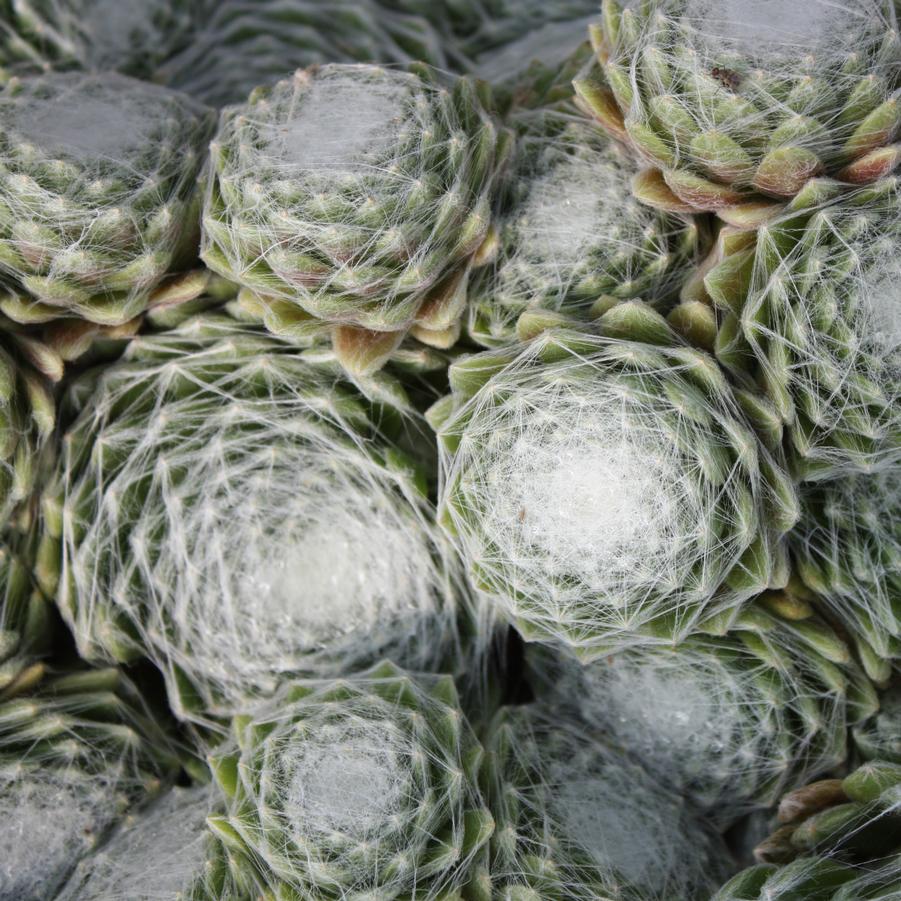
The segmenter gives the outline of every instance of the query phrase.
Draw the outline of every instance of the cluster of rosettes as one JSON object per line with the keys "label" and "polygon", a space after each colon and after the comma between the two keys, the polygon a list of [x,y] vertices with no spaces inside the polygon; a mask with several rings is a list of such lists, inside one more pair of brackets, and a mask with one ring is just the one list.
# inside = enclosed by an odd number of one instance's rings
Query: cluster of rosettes
{"label": "cluster of rosettes", "polygon": [[[160,901],[709,901],[781,796],[776,830],[755,848],[758,863],[720,887],[715,901],[888,901],[901,894],[901,319],[898,288],[901,59],[898,0],[607,0],[577,49],[596,0],[336,0],[0,0],[0,820],[0,901]],[[179,723],[154,710],[164,694]],[[217,133],[206,102],[223,108]]]}
{"label": "cluster of rosettes", "polygon": [[88,374],[70,388],[68,406],[74,420],[64,438],[59,480],[46,493],[43,587],[56,596],[84,657],[128,662],[149,653],[165,673],[179,714],[191,718],[244,713],[286,678],[339,676],[388,657],[418,669],[455,668],[459,617],[469,608],[456,560],[434,522],[413,414],[393,406],[386,375],[371,385],[390,400],[367,397],[345,380],[330,354],[300,352],[290,343],[227,317],[208,314],[169,332],[133,340],[120,363]]}

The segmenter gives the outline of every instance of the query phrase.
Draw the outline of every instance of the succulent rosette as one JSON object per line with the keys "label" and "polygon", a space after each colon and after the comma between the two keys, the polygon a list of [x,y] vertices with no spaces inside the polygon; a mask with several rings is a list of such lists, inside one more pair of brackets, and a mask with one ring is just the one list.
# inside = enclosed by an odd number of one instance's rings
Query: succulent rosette
{"label": "succulent rosette", "polygon": [[81,858],[94,849],[129,807],[150,797],[177,774],[178,764],[170,739],[157,722],[136,687],[117,670],[79,670],[54,674],[36,662],[12,685],[0,691],[0,806],[5,824],[0,844],[0,897],[7,901],[36,901],[52,896]]}
{"label": "succulent rosette", "polygon": [[812,176],[831,175],[853,184],[869,183],[889,173],[901,159],[897,138],[901,116],[897,94],[901,81],[901,45],[895,0],[815,1],[802,6],[787,0],[773,0],[750,7],[741,0],[604,0],[601,22],[590,29],[602,70],[576,84],[584,105],[608,131],[627,143],[655,169],[638,190],[642,199],[658,207],[717,210],[779,202],[794,196]]}
{"label": "succulent rosette", "polygon": [[626,748],[650,773],[718,821],[729,825],[752,810],[773,806],[783,793],[841,765],[848,756],[847,729],[876,715],[880,705],[873,687],[853,658],[849,646],[824,622],[814,615],[809,604],[789,591],[769,593],[745,610],[726,634],[693,635],[675,647],[637,648],[582,666],[570,656],[540,645],[529,646],[528,658],[538,692],[550,705],[567,707],[618,747]]}
{"label": "succulent rosette", "polygon": [[11,290],[0,293],[0,309],[11,318],[22,323],[40,323],[59,318],[75,317],[106,325],[119,325],[147,310],[151,294],[171,271],[196,258],[197,179],[212,126],[209,111],[180,94],[114,73],[88,74],[73,73],[37,76],[11,81],[0,98],[0,269],[14,281]]}
{"label": "succulent rosette", "polygon": [[806,486],[801,495],[802,518],[790,539],[799,572],[809,586],[820,595],[822,607],[854,637],[861,658],[873,678],[881,683],[889,679],[892,667],[901,656],[901,468],[893,468],[871,474],[859,474]]}
{"label": "succulent rosette", "polygon": [[303,335],[321,320],[335,327],[335,348],[347,365],[364,374],[379,369],[408,332],[431,346],[448,347],[455,343],[465,305],[467,277],[489,232],[498,173],[512,141],[493,119],[486,87],[467,78],[451,79],[419,64],[404,72],[371,65],[325,65],[302,70],[271,88],[257,90],[245,105],[226,109],[213,145],[203,222],[203,258],[211,268],[257,293],[266,304],[266,325],[277,334]]}
{"label": "succulent rosette", "polygon": [[634,901],[683,901],[706,899],[726,865],[726,850],[712,829],[682,799],[662,788],[617,747],[605,744],[581,725],[534,705],[500,711],[486,746],[486,784],[497,827],[492,842],[491,873],[496,897],[528,901],[585,901],[612,898]]}
{"label": "succulent rosette", "polygon": [[493,822],[478,785],[483,752],[460,709],[452,679],[445,677],[413,676],[386,662],[357,677],[345,680],[302,683],[289,687],[269,711],[235,721],[235,743],[217,751],[211,760],[216,778],[225,796],[226,813],[210,818],[210,823],[232,855],[239,874],[248,868],[277,897],[327,901],[357,897],[388,899],[416,898],[424,901],[457,898],[475,901],[491,898],[485,864]]}
{"label": "succulent rosette", "polygon": [[714,901],[785,901],[816,898],[826,901],[888,901],[898,897],[901,885],[901,766],[884,761],[873,761],[862,766],[843,779],[822,780],[786,795],[779,807],[779,829],[757,847],[756,854],[761,863],[738,874],[716,894]]}
{"label": "succulent rosette", "polygon": [[295,344],[219,313],[193,317],[174,329],[133,339],[118,363],[88,371],[67,393],[69,423],[57,476],[46,492],[41,569],[42,585],[57,601],[87,659],[130,661],[149,655],[167,675],[171,702],[180,716],[202,720],[245,712],[292,676],[331,677],[365,668],[386,655],[422,670],[460,667],[458,617],[471,610],[455,555],[436,525],[434,508],[425,494],[429,471],[415,414],[400,385],[385,374],[368,383],[369,396],[343,378],[330,350],[300,351]]}
{"label": "succulent rosette", "polygon": [[898,181],[890,177],[864,189],[849,190],[830,180],[812,180],[785,212],[756,231],[724,230],[702,283],[721,315],[716,351],[727,367],[749,373],[785,423],[788,451],[800,478],[831,478],[853,470],[866,471],[901,462],[901,329],[897,260],[901,241]]}
{"label": "succulent rosette", "polygon": [[558,327],[543,331],[528,344],[470,356],[451,365],[452,394],[431,408],[442,451],[442,521],[457,543],[473,581],[509,614],[526,640],[561,640],[586,661],[633,645],[679,641],[711,619],[728,620],[745,602],[769,587],[782,587],[789,576],[783,536],[797,520],[797,500],[793,485],[754,432],[726,378],[711,357],[682,343],[659,315],[644,304],[629,301],[613,306],[595,325],[600,334]]}
{"label": "succulent rosette", "polygon": [[522,131],[497,226],[497,249],[491,262],[477,271],[470,292],[469,334],[485,347],[501,346],[516,340],[516,323],[523,312],[530,309],[548,310],[583,319],[595,318],[610,300],[638,297],[663,309],[688,277],[697,261],[702,232],[696,221],[648,209],[631,196],[631,181],[637,170],[627,156],[610,141],[594,133],[587,122],[540,108],[510,114]]}

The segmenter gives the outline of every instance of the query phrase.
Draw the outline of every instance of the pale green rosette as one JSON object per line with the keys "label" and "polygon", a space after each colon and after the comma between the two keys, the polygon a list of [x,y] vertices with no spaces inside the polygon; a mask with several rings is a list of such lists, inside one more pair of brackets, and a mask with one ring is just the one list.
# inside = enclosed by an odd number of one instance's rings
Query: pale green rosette
{"label": "pale green rosette", "polygon": [[748,213],[793,197],[812,176],[829,175],[857,185],[871,182],[889,173],[901,159],[897,140],[901,114],[896,93],[901,82],[901,45],[895,0],[860,0],[853,2],[772,0],[751,6],[742,0],[603,0],[601,21],[591,31],[602,71],[576,83],[584,105],[610,133],[629,144],[656,171],[638,191],[644,201],[659,207]]}
{"label": "pale green rosette", "polygon": [[287,901],[342,901],[349,898],[397,901],[487,901],[492,897],[487,872],[487,844],[494,825],[478,784],[483,752],[462,714],[451,678],[411,675],[386,662],[354,679],[300,684],[288,688],[268,712],[235,721],[235,743],[217,751],[211,760],[216,778],[226,798],[226,813],[210,818],[210,824],[233,855],[237,871],[255,873],[274,896]]}

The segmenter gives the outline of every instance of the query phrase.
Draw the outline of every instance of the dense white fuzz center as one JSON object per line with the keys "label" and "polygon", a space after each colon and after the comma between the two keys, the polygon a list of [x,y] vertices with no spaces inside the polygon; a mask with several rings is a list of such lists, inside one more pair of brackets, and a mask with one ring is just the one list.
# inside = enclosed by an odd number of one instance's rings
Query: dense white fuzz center
{"label": "dense white fuzz center", "polygon": [[283,758],[287,786],[283,812],[296,839],[301,840],[339,833],[357,842],[373,838],[383,831],[408,798],[410,765],[403,736],[389,723],[366,723],[361,721],[322,727],[298,746],[286,749]]}
{"label": "dense white fuzz center", "polygon": [[[511,782],[503,787],[503,797],[510,801],[499,806],[500,815],[511,815],[519,852],[530,861],[540,858],[551,881],[561,880],[560,898],[567,897],[565,883],[572,878],[591,887],[591,897],[682,898],[702,897],[701,888],[715,883],[723,850],[709,825],[683,802],[682,798],[666,790],[616,744],[606,742],[574,720],[561,720],[556,709],[549,706],[511,714],[510,754],[503,772]],[[521,857],[517,862],[531,875],[533,865]]]}
{"label": "dense white fuzz center", "polygon": [[92,850],[116,816],[116,805],[109,785],[100,780],[76,773],[48,771],[40,773],[22,773],[6,770],[0,773],[0,884],[0,901],[20,901],[24,898],[54,897],[60,882],[85,854]]}
{"label": "dense white fuzz center", "polygon": [[[764,690],[764,665],[749,655],[742,656],[741,645],[726,649],[714,645],[707,651],[685,647],[679,650],[630,651],[581,669],[573,689],[584,717],[634,754],[636,759],[663,782],[693,797],[697,803],[719,812],[724,799],[731,805],[730,813],[756,804],[755,791],[768,780],[784,776],[790,763],[778,736],[791,730],[790,720],[801,703],[816,703],[824,719],[822,727],[837,735],[845,723],[836,699],[818,685],[803,680],[803,667],[784,672],[782,703]],[[798,736],[792,747],[800,767],[808,750],[803,736]],[[811,772],[829,765],[833,759],[828,749],[823,756],[808,760]]]}
{"label": "dense white fuzz center", "polygon": [[611,766],[586,778],[568,778],[560,767],[560,781],[552,781],[554,809],[564,828],[565,839],[588,855],[596,866],[604,872],[614,872],[628,883],[656,891],[678,878],[680,868],[685,866],[682,825],[682,809],[675,799],[650,793],[644,786],[635,784],[635,772]]}
{"label": "dense white fuzz center", "polygon": [[718,49],[740,53],[759,63],[787,61],[794,55],[814,54],[825,63],[857,48],[858,43],[887,26],[883,11],[885,4],[875,0],[808,0],[804,4],[786,0],[686,0],[682,18],[697,30],[701,45],[714,54]]}
{"label": "dense white fuzz center", "polygon": [[211,837],[206,828],[206,818],[211,810],[211,793],[205,786],[188,790],[176,789],[126,823],[98,853],[84,860],[60,897],[59,901],[178,901],[192,886],[194,880],[203,877],[208,848]]}
{"label": "dense white fuzz center", "polygon": [[565,279],[567,269],[582,261],[588,248],[607,241],[614,253],[616,244],[628,222],[628,207],[634,207],[634,202],[623,198],[628,182],[628,171],[596,159],[567,156],[556,163],[550,171],[535,182],[515,223],[520,242],[519,250],[524,255],[548,266],[560,268],[558,279]]}
{"label": "dense white fuzz center", "polygon": [[[240,586],[240,596],[247,604],[251,620],[278,628],[279,624],[291,628],[298,645],[314,648],[350,632],[364,633],[391,619],[416,614],[416,599],[428,594],[431,562],[424,537],[415,533],[384,493],[366,497],[360,485],[325,482],[319,486],[305,485],[309,492],[303,497],[285,497],[281,522],[244,522],[246,539],[260,539],[241,546],[237,535],[235,544],[244,560],[235,570],[248,581]],[[272,541],[273,533],[282,536],[277,544]],[[266,505],[274,515],[277,508]]]}
{"label": "dense white fuzz center", "polygon": [[[213,439],[185,450],[186,457],[157,458],[154,505],[148,505],[131,541],[144,590],[152,592],[151,638],[173,642],[164,648],[179,666],[217,687],[227,701],[271,691],[284,673],[318,669],[317,655],[323,654],[325,669],[351,667],[358,653],[362,659],[419,632],[427,620],[438,615],[441,598],[429,527],[397,481],[359,449],[343,448],[325,433],[293,441],[290,424],[273,420],[270,436],[257,447],[240,439],[232,446]],[[116,601],[127,610],[136,603],[134,585],[125,578],[114,587]],[[123,486],[144,473],[142,453],[119,479]],[[118,517],[116,492],[104,496],[105,514],[112,523]],[[229,425],[213,414],[207,422],[212,436],[225,434]],[[171,466],[189,467],[190,479],[172,481]],[[160,542],[158,552],[151,551],[150,536]],[[247,409],[248,423],[261,414]]]}
{"label": "dense white fuzz center", "polygon": [[15,109],[8,126],[19,139],[35,145],[43,155],[72,157],[79,161],[106,160],[120,164],[144,150],[144,145],[158,133],[160,118],[172,103],[162,89],[106,73],[103,77],[82,76],[51,79],[55,88],[49,96],[29,94],[27,102]]}
{"label": "dense white fuzz center", "polygon": [[[202,324],[213,333],[204,351],[183,346],[186,334],[148,339],[158,352],[170,351],[174,363],[127,361],[113,369],[72,433],[89,441],[91,458],[67,464],[64,519],[66,565],[78,602],[75,627],[80,645],[97,653],[119,639],[105,624],[127,617],[139,632],[136,643],[165,672],[180,716],[249,713],[288,677],[330,678],[362,670],[387,657],[419,671],[440,665],[454,637],[460,581],[451,549],[439,531],[432,504],[417,488],[417,464],[393,448],[392,439],[377,430],[381,411],[322,366],[312,365],[262,333],[212,319]],[[75,506],[83,484],[92,494],[95,509],[87,516]],[[260,347],[241,364],[235,352]],[[419,428],[412,420],[400,427]]]}
{"label": "dense white fuzz center", "polygon": [[674,778],[680,777],[679,764],[691,767],[700,755],[711,765],[742,732],[743,718],[740,695],[723,667],[711,672],[699,667],[697,659],[688,656],[680,663],[667,657],[657,660],[648,655],[629,662],[617,659],[591,667],[586,674],[590,697],[585,699],[592,708],[604,713],[604,718],[625,747],[634,748],[639,759],[650,762],[655,773],[667,772],[676,763]]}
{"label": "dense white fuzz center", "polygon": [[884,242],[884,249],[878,265],[868,273],[862,292],[865,305],[864,315],[865,321],[861,323],[861,338],[865,347],[869,347],[895,367],[895,377],[901,376],[901,265],[898,258],[898,242]]}
{"label": "dense white fuzz center", "polygon": [[371,79],[362,78],[363,67],[354,67],[314,78],[291,110],[292,116],[286,123],[269,125],[265,129],[270,153],[284,163],[294,167],[338,173],[368,171],[389,155],[404,122],[410,89],[410,76],[404,73],[373,70],[379,74]]}
{"label": "dense white fuzz center", "polygon": [[526,582],[576,578],[603,603],[618,605],[623,602],[623,585],[654,584],[676,567],[685,542],[696,531],[699,518],[681,456],[653,422],[656,412],[646,400],[631,396],[628,387],[608,381],[592,395],[575,396],[564,386],[550,384],[544,391],[511,398],[504,406],[501,422],[487,423],[486,450],[470,477],[478,501],[485,506],[482,525],[500,560],[518,568]]}

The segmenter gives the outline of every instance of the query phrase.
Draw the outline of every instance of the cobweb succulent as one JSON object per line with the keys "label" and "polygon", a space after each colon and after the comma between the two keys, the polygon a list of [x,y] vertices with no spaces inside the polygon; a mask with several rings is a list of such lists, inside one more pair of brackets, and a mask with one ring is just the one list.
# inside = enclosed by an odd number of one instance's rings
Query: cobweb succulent
{"label": "cobweb succulent", "polygon": [[901,0],[0,0],[0,901],[901,901]]}
{"label": "cobweb succulent", "polygon": [[749,369],[785,424],[795,470],[802,479],[831,478],[851,470],[867,471],[901,461],[901,311],[898,259],[901,248],[901,206],[897,178],[887,178],[867,188],[848,190],[829,180],[812,180],[781,216],[755,231],[723,232],[714,259],[720,258],[703,279],[707,293],[724,315],[718,340],[720,358],[735,369]]}
{"label": "cobweb succulent", "polygon": [[544,332],[527,345],[475,355],[451,365],[453,393],[430,411],[442,448],[442,520],[458,543],[473,580],[509,613],[526,639],[558,639],[588,660],[635,644],[678,641],[713,617],[727,616],[763,589],[784,585],[788,575],[781,535],[795,523],[797,500],[791,484],[751,429],[723,375],[711,357],[680,343],[661,317],[640,303],[628,302],[610,309],[599,322],[603,336],[559,328]]}
{"label": "cobweb succulent", "polygon": [[706,898],[724,868],[726,851],[713,830],[679,797],[661,787],[622,752],[586,732],[584,726],[535,705],[501,710],[486,745],[486,780],[496,827],[492,843],[492,877],[497,897],[519,901],[584,901],[612,898],[630,901],[687,901]]}
{"label": "cobweb succulent", "polygon": [[780,804],[778,818],[781,825],[773,835],[758,846],[756,854],[761,863],[737,875],[716,894],[714,901],[788,901],[792,899],[820,898],[824,901],[856,901],[897,898],[901,885],[901,766],[884,761],[873,761],[862,766],[843,779],[822,780],[786,795]]}
{"label": "cobweb succulent", "polygon": [[895,0],[816,0],[803,4],[780,0],[751,4],[737,0],[604,0],[602,21],[591,29],[604,77],[590,77],[577,85],[584,104],[607,130],[628,143],[663,176],[649,179],[641,196],[655,206],[716,210],[795,196],[809,178],[826,173],[859,185],[890,173],[901,157],[896,140],[901,118],[896,92],[901,82],[901,44]]}
{"label": "cobweb succulent", "polygon": [[[626,749],[661,782],[692,801],[714,819],[727,825],[754,809],[772,806],[784,792],[840,765],[848,756],[847,729],[878,710],[877,694],[838,635],[786,592],[762,597],[760,603],[745,610],[726,634],[693,635],[676,647],[635,648],[582,667],[572,658],[538,645],[529,646],[529,662],[540,692],[550,704],[567,707],[618,746]],[[783,609],[787,617],[769,611]]]}
{"label": "cobweb succulent", "polygon": [[892,667],[901,656],[901,471],[896,467],[870,474],[858,474],[805,487],[801,495],[801,520],[790,540],[800,573],[809,586],[820,595],[822,605],[854,637],[862,660],[875,680],[887,681]]}
{"label": "cobweb succulent", "polygon": [[458,337],[468,273],[489,231],[497,172],[511,142],[490,114],[491,101],[484,88],[468,79],[449,79],[422,65],[403,72],[369,65],[327,65],[298,71],[294,77],[254,93],[247,104],[226,110],[213,146],[203,221],[203,258],[212,269],[257,292],[267,303],[266,325],[278,333],[303,333],[312,318],[335,324],[339,354],[348,340],[370,351],[345,361],[364,373],[377,369],[408,331],[433,346],[449,347]]}
{"label": "cobweb succulent", "polygon": [[461,63],[430,20],[419,15],[385,9],[377,0],[340,0],[324,5],[313,0],[224,0],[216,5],[189,46],[163,66],[159,76],[168,84],[217,107],[244,102],[255,88],[276,83],[300,68],[329,63],[371,63],[405,65],[420,60],[445,70],[460,70]]}
{"label": "cobweb succulent", "polygon": [[141,810],[128,815],[103,847],[82,860],[58,897],[58,901],[236,901],[251,896],[251,885],[238,887],[233,881],[227,859],[213,834],[207,827],[206,819],[217,809],[217,794],[208,786],[181,788],[176,786]]}
{"label": "cobweb succulent", "polygon": [[1,0],[0,5],[0,75],[31,73],[53,69],[114,70],[140,77],[151,76],[159,64],[189,40],[202,13],[209,10],[212,0]]}
{"label": "cobweb succulent", "polygon": [[546,309],[585,319],[596,318],[605,300],[639,297],[648,302],[661,304],[670,301],[695,264],[700,241],[699,226],[693,221],[660,213],[639,204],[631,195],[630,182],[636,171],[633,163],[610,141],[593,133],[587,122],[539,109],[512,116],[522,132],[498,224],[498,247],[494,259],[475,275],[470,292],[469,334],[484,347],[498,346],[515,340],[517,319],[528,308]]}
{"label": "cobweb succulent", "polygon": [[131,805],[147,799],[175,776],[178,766],[169,737],[159,727],[135,686],[114,669],[50,673],[35,663],[28,676],[0,693],[0,810],[4,826],[0,839],[0,898],[4,901],[39,901],[52,896],[82,857],[92,850]]}
{"label": "cobweb succulent", "polygon": [[198,210],[196,180],[212,125],[209,112],[183,95],[117,74],[49,74],[13,80],[0,97],[0,269],[28,292],[3,292],[0,307],[12,319],[29,324],[61,317],[77,317],[104,324],[120,324],[145,311],[150,294],[189,251],[197,232],[191,220]]}
{"label": "cobweb succulent", "polygon": [[477,784],[483,753],[460,709],[451,678],[411,675],[386,662],[355,678],[298,684],[287,689],[267,712],[235,721],[235,744],[217,751],[211,759],[218,783],[226,796],[226,814],[210,817],[210,824],[235,855],[236,866],[252,867],[275,896],[330,901],[347,898],[388,899],[415,898],[427,901],[449,898],[487,900],[484,865],[493,822]]}
{"label": "cobweb succulent", "polygon": [[425,496],[426,463],[416,457],[416,420],[396,404],[404,398],[382,378],[383,396],[368,398],[346,380],[329,352],[300,352],[294,344],[218,313],[193,318],[174,330],[132,340],[120,363],[91,371],[70,388],[68,405],[75,418],[65,436],[59,478],[47,491],[43,583],[56,596],[84,657],[128,661],[147,653],[166,673],[172,703],[182,717],[228,716],[246,711],[289,676],[335,676],[368,666],[386,655],[418,669],[456,668],[457,616],[466,601],[457,561],[435,524],[434,510]]}

